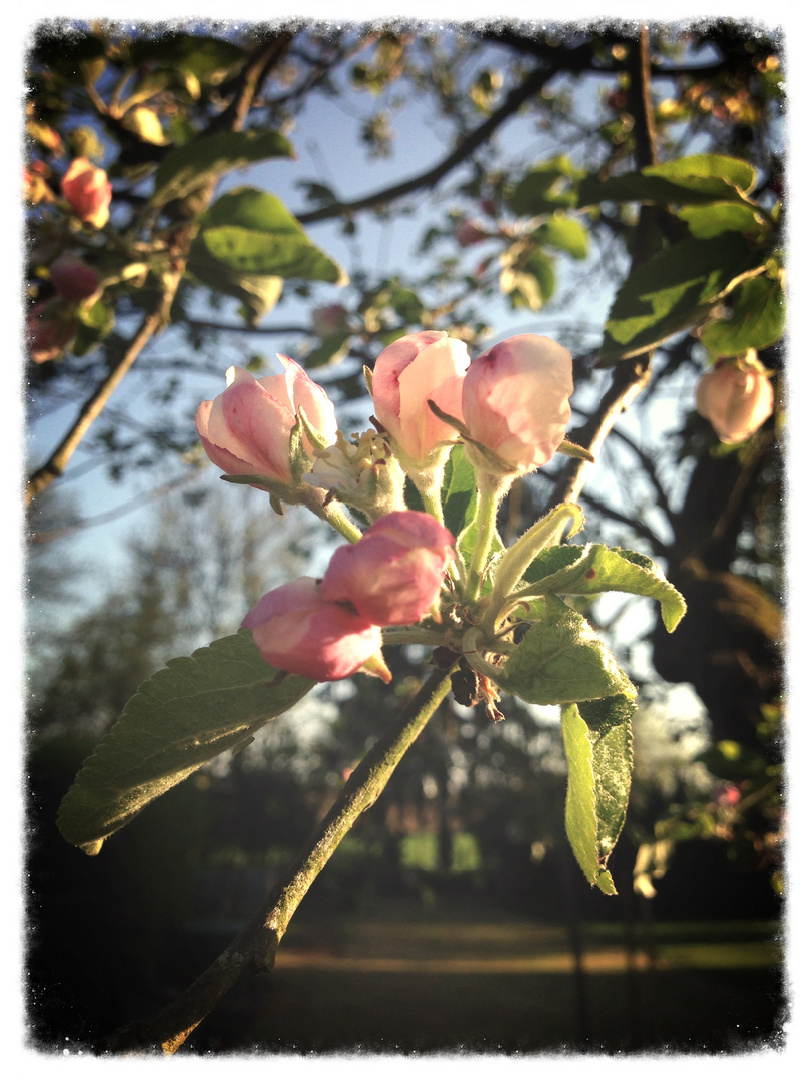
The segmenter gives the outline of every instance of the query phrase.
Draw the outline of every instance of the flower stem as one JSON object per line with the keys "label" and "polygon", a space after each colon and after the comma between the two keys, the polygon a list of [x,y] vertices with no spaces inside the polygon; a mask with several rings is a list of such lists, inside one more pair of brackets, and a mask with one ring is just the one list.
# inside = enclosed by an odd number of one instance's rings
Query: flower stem
{"label": "flower stem", "polygon": [[478,477],[479,499],[477,522],[478,529],[475,546],[470,563],[464,600],[469,604],[474,603],[479,597],[482,585],[484,569],[488,558],[496,528],[496,521],[498,506],[509,482],[503,476],[479,471]]}
{"label": "flower stem", "polygon": [[345,539],[351,543],[356,543],[362,536],[362,531],[352,523],[338,504],[330,503],[319,508],[318,514],[325,520]]}

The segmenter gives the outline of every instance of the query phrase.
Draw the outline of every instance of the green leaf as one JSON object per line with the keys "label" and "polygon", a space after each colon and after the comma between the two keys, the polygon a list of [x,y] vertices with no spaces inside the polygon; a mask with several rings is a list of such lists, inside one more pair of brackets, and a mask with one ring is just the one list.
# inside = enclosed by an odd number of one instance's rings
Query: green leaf
{"label": "green leaf", "polygon": [[662,164],[647,167],[643,171],[645,175],[665,177],[680,182],[691,183],[699,179],[703,179],[726,184],[745,194],[751,193],[756,181],[756,170],[748,161],[724,155],[712,154],[699,154],[684,157]]}
{"label": "green leaf", "polygon": [[532,234],[532,238],[542,245],[551,247],[569,254],[576,259],[583,259],[587,257],[589,244],[589,235],[587,230],[580,221],[570,217],[562,216],[554,216],[539,226]]}
{"label": "green leaf", "polygon": [[655,202],[664,204],[697,205],[719,202],[734,202],[748,204],[744,194],[752,189],[756,175],[752,165],[739,159],[710,154],[690,156],[661,165],[647,167],[640,172],[600,180],[593,176],[586,177],[579,185],[578,204],[580,208],[606,201],[615,202]]}
{"label": "green leaf", "polygon": [[125,708],[122,716],[85,763],[60,805],[57,824],[65,839],[90,854],[97,854],[106,838],[129,822],[143,807],[221,753],[240,744],[271,719],[283,713],[304,696],[315,685],[311,680],[279,672],[264,661],[248,631],[241,631],[194,652],[190,657],[176,659],[140,686]]}
{"label": "green leaf", "polygon": [[441,497],[446,527],[457,537],[465,526],[471,521],[474,513],[476,500],[476,473],[465,452],[462,444],[453,447],[445,469]]}
{"label": "green leaf", "polygon": [[698,239],[711,239],[725,232],[739,232],[744,234],[754,243],[763,243],[770,231],[770,227],[755,206],[747,204],[725,203],[712,203],[707,205],[685,207],[677,212],[677,217],[686,222],[692,236]]}
{"label": "green leaf", "polygon": [[587,621],[555,596],[547,596],[532,605],[533,624],[519,646],[509,657],[498,681],[502,688],[530,703],[548,705],[577,702],[622,694],[633,699],[636,695],[635,687]]}
{"label": "green leaf", "polygon": [[195,241],[196,257],[200,257],[202,247],[208,256],[225,264],[233,271],[244,274],[344,283],[347,279],[342,269],[310,241],[304,230],[279,199],[268,193],[248,187],[240,187],[222,196],[200,217],[200,233]]}
{"label": "green leaf", "polygon": [[600,353],[603,362],[612,363],[651,350],[674,334],[698,323],[706,316],[714,304],[744,280],[761,272],[761,256],[750,248],[744,237],[738,233],[730,232],[711,240],[690,239],[665,249],[630,274],[619,290],[610,312]]}
{"label": "green leaf", "polygon": [[187,267],[187,272],[193,280],[216,291],[235,298],[242,304],[244,317],[250,325],[256,325],[277,303],[283,288],[282,277],[241,274],[233,271],[225,264],[209,256],[203,245],[198,243],[198,237],[191,245]]}
{"label": "green leaf", "polygon": [[632,716],[636,706],[625,697],[620,695],[603,701],[567,705],[560,711],[564,746],[569,771],[565,813],[566,833],[578,863],[589,884],[596,884],[605,894],[614,895],[616,890],[606,864],[617,842],[625,821],[632,775]]}
{"label": "green leaf", "polygon": [[223,38],[181,33],[170,33],[157,38],[149,37],[136,40],[129,45],[129,60],[136,67],[142,64],[160,64],[172,69],[191,73],[203,82],[216,83],[230,70],[246,58],[246,51],[234,43]]}
{"label": "green leaf", "polygon": [[161,206],[173,199],[181,198],[231,170],[241,168],[258,161],[274,157],[294,157],[293,149],[288,140],[278,132],[252,129],[242,132],[222,132],[197,138],[169,152],[159,166],[155,178],[155,188],[150,201],[153,206]]}
{"label": "green leaf", "polygon": [[528,567],[524,576],[541,593],[561,595],[590,595],[610,591],[616,591],[651,597],[660,603],[663,621],[669,633],[674,631],[686,612],[686,604],[681,594],[668,582],[654,562],[638,553],[598,544],[589,544],[584,546],[568,545],[546,549]]}
{"label": "green leaf", "polygon": [[576,205],[577,198],[574,182],[583,174],[565,156],[558,156],[549,161],[529,170],[507,197],[506,204],[513,213],[520,216],[526,215],[531,216],[553,212],[558,209]]}
{"label": "green leaf", "polygon": [[709,351],[718,356],[734,356],[744,353],[748,348],[763,349],[779,340],[784,335],[786,324],[785,297],[781,282],[764,275],[745,281],[733,294],[734,304],[733,314],[729,318],[709,323],[703,330],[700,341]]}

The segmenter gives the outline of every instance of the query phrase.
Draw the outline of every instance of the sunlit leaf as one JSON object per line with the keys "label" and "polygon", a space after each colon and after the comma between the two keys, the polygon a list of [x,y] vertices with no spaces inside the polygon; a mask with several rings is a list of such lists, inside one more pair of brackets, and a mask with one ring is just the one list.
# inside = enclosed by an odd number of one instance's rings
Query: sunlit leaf
{"label": "sunlit leaf", "polygon": [[783,336],[786,326],[786,305],[784,291],[780,281],[762,275],[743,283],[732,295],[734,306],[731,317],[707,324],[701,335],[701,343],[711,352],[718,356],[732,356],[742,354],[749,348],[763,349],[776,342]]}
{"label": "sunlit leaf", "polygon": [[565,811],[566,833],[578,863],[589,883],[610,895],[617,892],[606,863],[618,840],[625,822],[632,775],[632,718],[635,708],[633,701],[621,694],[601,701],[565,705],[560,711],[564,748],[569,771]]}
{"label": "sunlit leaf", "polygon": [[525,579],[536,587],[538,593],[550,593],[558,595],[591,595],[611,591],[616,591],[651,597],[660,603],[662,617],[667,630],[672,632],[686,613],[686,604],[681,594],[666,579],[653,561],[632,551],[595,544],[582,546],[564,545],[547,549],[539,554],[526,570]]}
{"label": "sunlit leaf", "polygon": [[577,702],[623,694],[632,698],[636,695],[635,687],[587,621],[555,596],[547,596],[532,605],[533,623],[518,647],[509,657],[498,681],[502,688],[528,702],[545,705]]}
{"label": "sunlit leaf", "polygon": [[761,254],[751,248],[742,234],[730,232],[711,240],[687,240],[665,249],[646,263],[631,272],[619,290],[610,312],[600,353],[603,362],[612,363],[650,350],[676,333],[700,322],[717,302],[745,279],[762,271]]}
{"label": "sunlit leaf", "polygon": [[294,157],[292,146],[284,136],[274,131],[252,129],[241,132],[221,132],[197,138],[171,151],[162,161],[156,173],[154,191],[150,201],[153,206],[161,206],[173,199],[181,198],[230,171],[273,157]]}

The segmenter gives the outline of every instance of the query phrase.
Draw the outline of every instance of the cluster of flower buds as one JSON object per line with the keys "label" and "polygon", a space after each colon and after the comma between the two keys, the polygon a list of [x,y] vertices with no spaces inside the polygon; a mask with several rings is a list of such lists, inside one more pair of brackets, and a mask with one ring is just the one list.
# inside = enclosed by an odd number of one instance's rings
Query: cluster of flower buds
{"label": "cluster of flower buds", "polygon": [[720,441],[726,444],[735,444],[748,439],[773,413],[774,395],[768,372],[758,359],[755,350],[749,349],[747,353],[739,357],[722,359],[699,380],[696,395],[697,412],[710,421]]}
{"label": "cluster of flower buds", "polygon": [[430,613],[438,618],[437,606],[446,570],[453,556],[454,537],[429,514],[408,510],[388,514],[370,526],[357,543],[344,545],[335,550],[322,581],[306,576],[266,593],[247,615],[242,625],[252,631],[255,642],[267,662],[280,669],[320,681],[338,680],[361,670],[390,682],[391,677],[381,654],[381,626],[416,624]]}
{"label": "cluster of flower buds", "polygon": [[[278,668],[319,680],[334,680],[360,670],[387,677],[380,651],[382,627],[412,626],[429,617],[439,624],[443,588],[458,568],[452,567],[454,538],[444,526],[439,495],[446,462],[453,446],[463,440],[482,489],[500,495],[514,478],[545,464],[563,442],[573,388],[571,355],[554,341],[535,335],[519,335],[493,347],[470,363],[465,343],[439,330],[406,335],[383,349],[368,377],[373,400],[375,429],[348,439],[337,430],[334,409],[326,394],[293,360],[279,356],[285,374],[257,379],[239,367],[228,369],[226,390],[215,399],[201,403],[195,418],[204,451],[231,479],[270,491],[272,503],[304,504],[333,523],[351,543],[337,549],[321,582],[306,577],[266,594],[244,620],[266,660]],[[341,512],[339,522],[328,514],[335,499],[359,511],[369,525],[363,534]],[[403,496],[406,474],[420,490],[427,513],[406,510]]]}

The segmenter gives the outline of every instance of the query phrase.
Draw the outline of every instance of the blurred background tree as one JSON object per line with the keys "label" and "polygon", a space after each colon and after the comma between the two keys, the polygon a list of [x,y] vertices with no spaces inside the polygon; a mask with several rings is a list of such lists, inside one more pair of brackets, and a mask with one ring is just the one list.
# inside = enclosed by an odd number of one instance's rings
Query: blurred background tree
{"label": "blurred background tree", "polygon": [[[568,873],[562,825],[565,771],[556,712],[503,702],[505,721],[493,726],[478,708],[448,702],[324,873],[307,904],[372,905],[377,897],[409,895],[425,905],[463,889],[534,917],[567,923],[576,955],[576,918],[776,917],[779,909],[783,481],[781,397],[784,315],[780,205],[784,193],[783,44],[777,31],[727,20],[699,26],[512,26],[468,28],[334,26],[133,28],[106,23],[40,24],[31,40],[25,109],[28,357],[24,392],[29,430],[29,742],[32,902],[30,1016],[39,1036],[97,1037],[185,976],[158,960],[179,927],[243,916],[323,812],[397,700],[360,679],[321,688],[238,756],[218,761],[149,808],[100,863],[65,846],[54,827],[56,806],[80,763],[142,681],[167,659],[232,631],[265,589],[326,564],[324,539],[294,510],[279,520],[258,494],[248,504],[212,476],[192,425],[197,403],[218,393],[230,363],[260,372],[276,350],[294,357],[329,390],[346,432],[367,426],[364,368],[397,336],[423,328],[447,329],[476,352],[511,333],[547,333],[575,354],[572,439],[585,445],[614,426],[594,468],[555,462],[517,485],[502,513],[509,538],[571,492],[587,512],[585,539],[646,551],[687,598],[690,614],[673,636],[653,628],[648,600],[581,605],[641,689],[633,803],[616,861],[621,905],[588,894]],[[746,444],[725,447],[694,408],[695,385],[714,360],[751,348],[775,376],[777,412]],[[63,179],[78,158],[110,206],[89,212]],[[390,650],[394,674],[415,677],[423,656],[413,647]],[[633,309],[643,283],[654,289],[653,315]]]}

